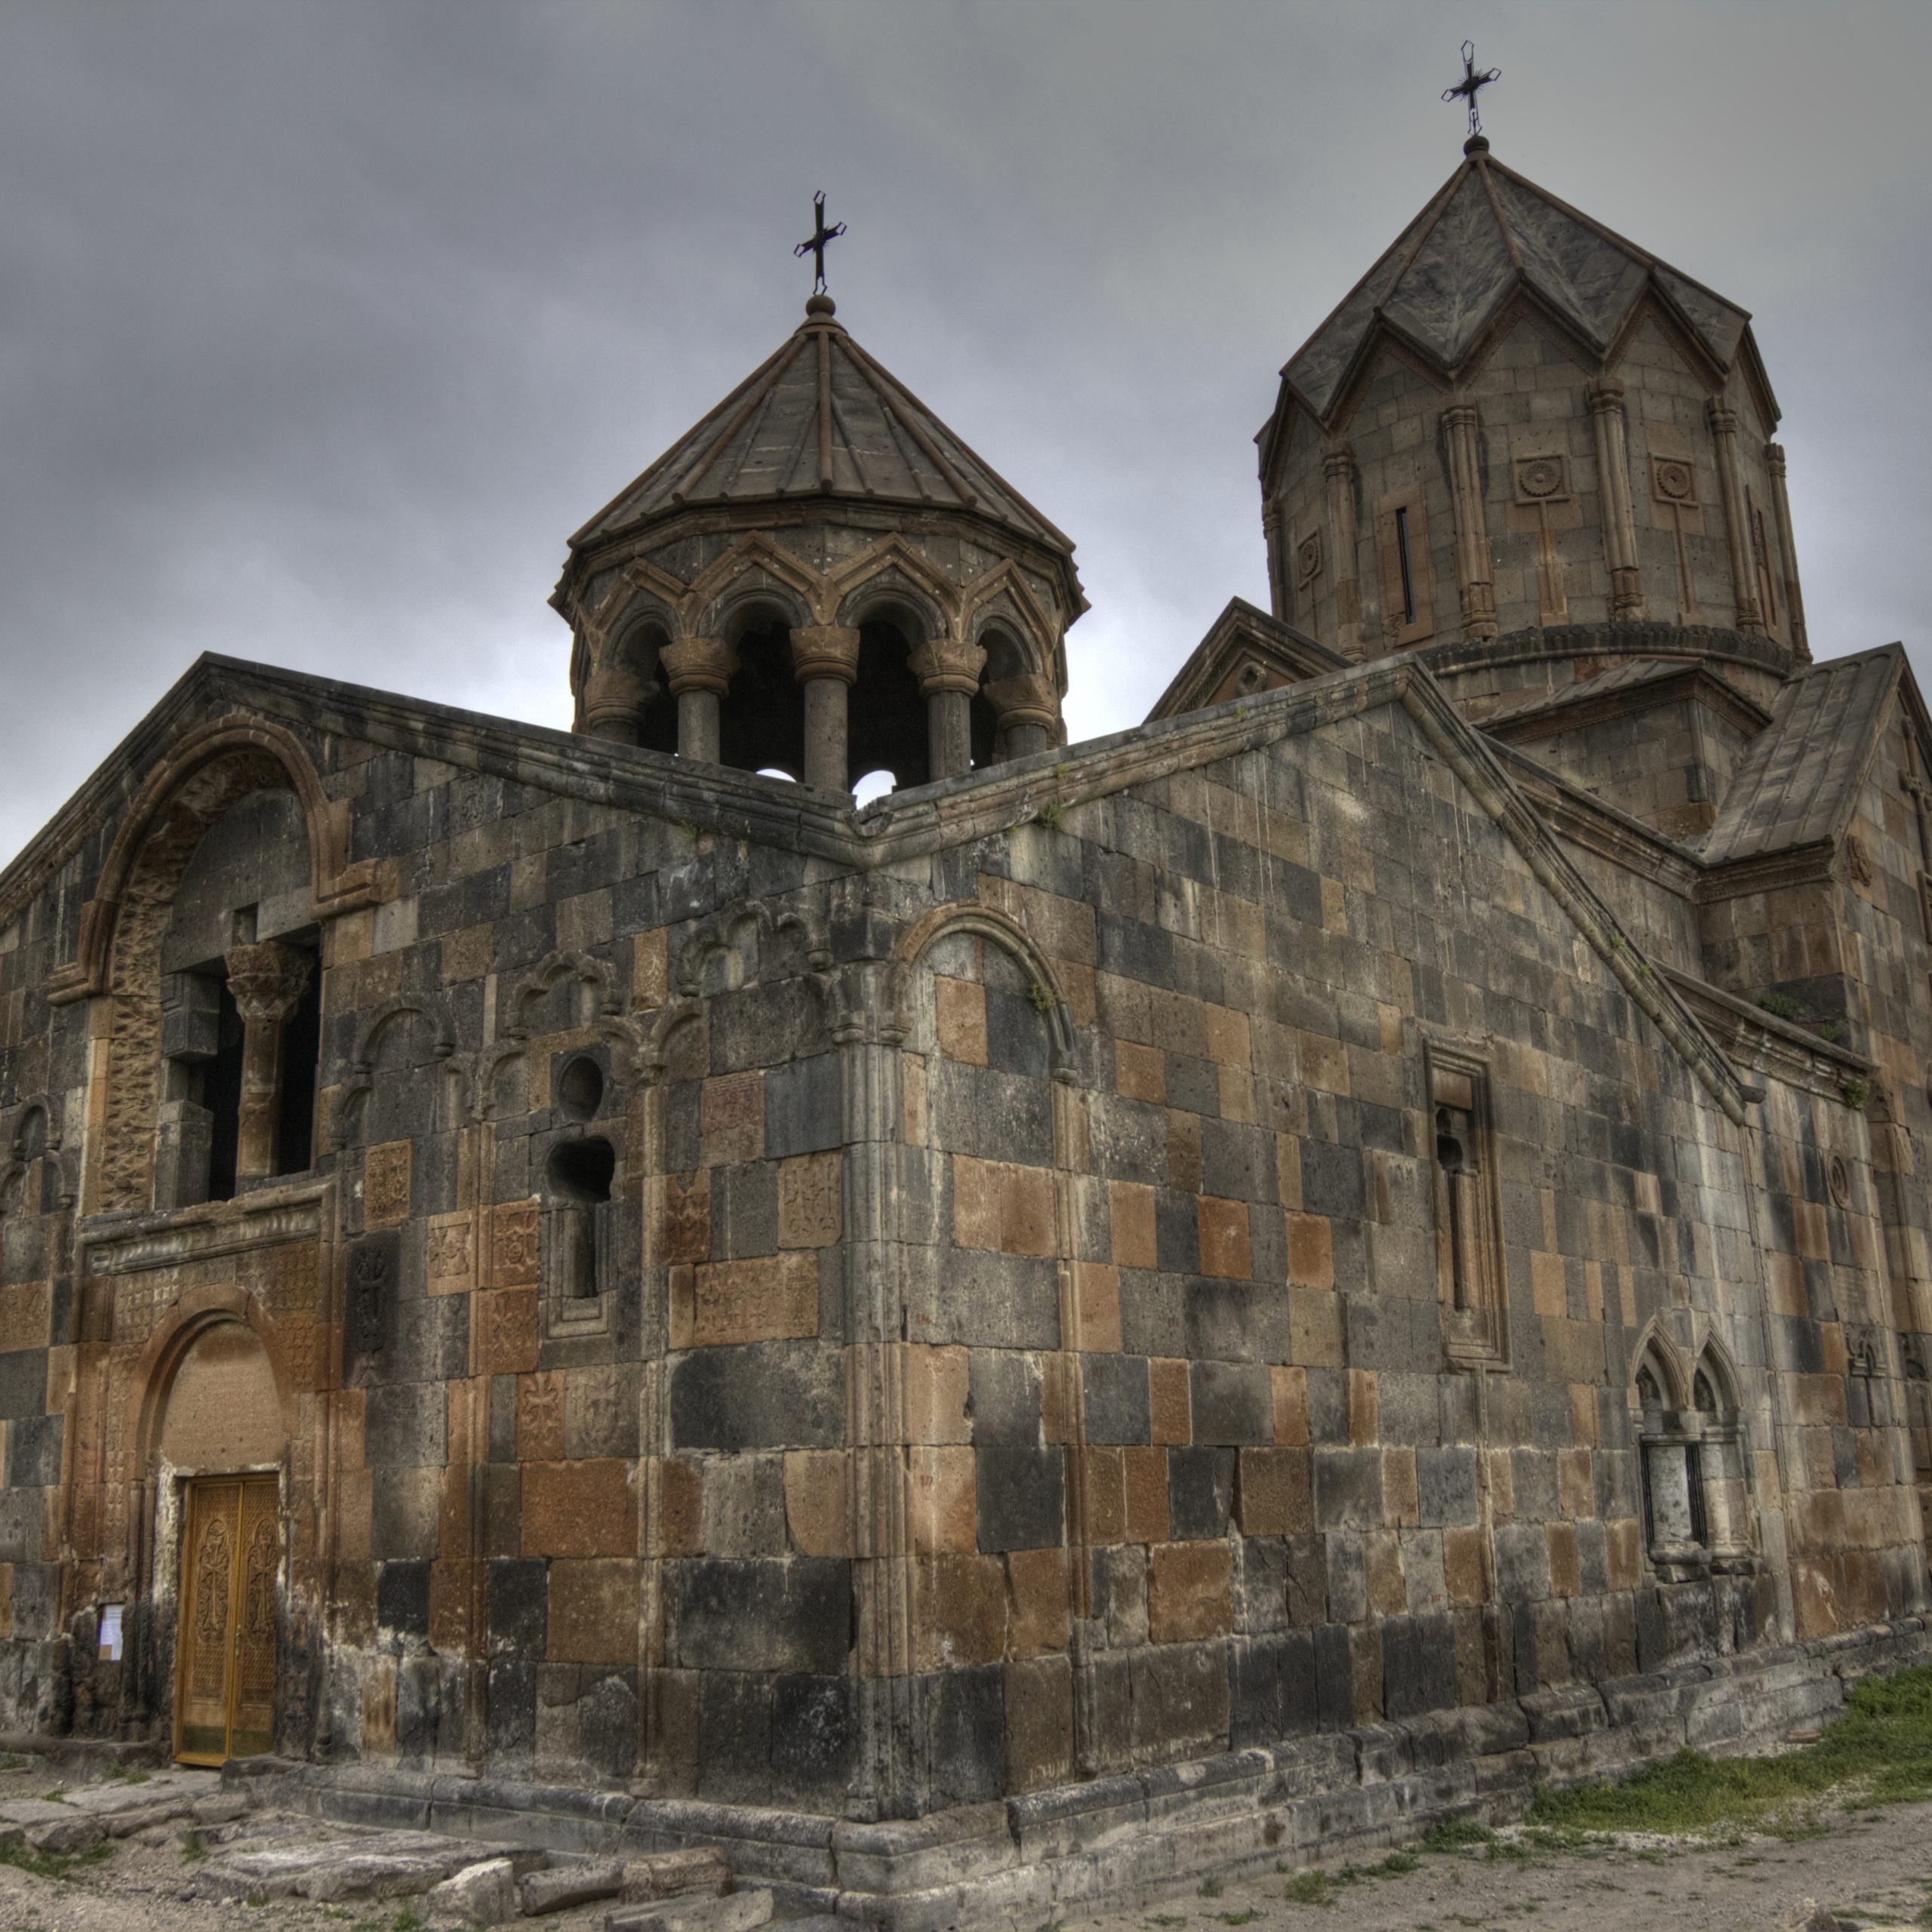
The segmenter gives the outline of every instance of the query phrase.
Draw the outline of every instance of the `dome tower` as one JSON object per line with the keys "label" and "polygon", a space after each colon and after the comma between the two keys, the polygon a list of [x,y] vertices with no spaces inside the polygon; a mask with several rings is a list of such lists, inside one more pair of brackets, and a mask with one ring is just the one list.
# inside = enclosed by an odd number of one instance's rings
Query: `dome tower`
{"label": "dome tower", "polygon": [[1809,656],[1773,395],[1743,310],[1494,160],[1479,133],[1451,179],[1282,370],[1277,407],[1259,437],[1265,534],[1275,614],[1355,659],[1423,647],[1472,717],[1600,674],[1613,660],[1694,657],[1760,704]]}
{"label": "dome tower", "polygon": [[956,775],[1063,741],[1064,631],[1085,608],[1069,540],[854,340],[825,294],[814,294],[801,325],[771,357],[576,534],[552,602],[574,630],[571,678],[578,731],[742,769],[781,773],[832,793],[882,770],[901,786]]}

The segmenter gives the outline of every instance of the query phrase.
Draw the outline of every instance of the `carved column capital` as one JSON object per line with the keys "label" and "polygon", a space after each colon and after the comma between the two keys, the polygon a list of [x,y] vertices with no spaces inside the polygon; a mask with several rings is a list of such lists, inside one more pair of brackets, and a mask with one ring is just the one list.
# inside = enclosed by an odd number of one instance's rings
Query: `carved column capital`
{"label": "carved column capital", "polygon": [[658,694],[658,684],[636,668],[619,663],[605,662],[595,665],[586,679],[582,695],[584,730],[595,736],[623,735],[634,738],[651,700]]}
{"label": "carved column capital", "polygon": [[857,626],[826,625],[794,626],[789,635],[795,678],[801,684],[821,678],[835,678],[848,686],[856,681],[860,634]]}
{"label": "carved column capital", "polygon": [[910,666],[919,680],[921,694],[929,697],[940,692],[955,692],[970,696],[978,691],[980,676],[987,656],[982,647],[961,639],[943,638],[928,641],[911,654]]}
{"label": "carved column capital", "polygon": [[1355,473],[1355,464],[1351,450],[1346,445],[1329,448],[1324,453],[1322,460],[1324,475],[1332,479],[1352,481]]}
{"label": "carved column capital", "polygon": [[1706,404],[1707,420],[1714,433],[1721,437],[1735,434],[1737,421],[1736,412],[1728,406],[1712,399]]}
{"label": "carved column capital", "polygon": [[1768,470],[1774,477],[1783,478],[1786,474],[1786,455],[1783,445],[1774,441],[1765,444],[1765,457]]}
{"label": "carved column capital", "polygon": [[1451,403],[1441,413],[1443,423],[1451,429],[1474,428],[1478,426],[1480,419],[1477,405],[1471,401],[1463,400]]}
{"label": "carved column capital", "polygon": [[720,638],[687,637],[663,648],[659,655],[671,694],[678,697],[695,691],[722,697],[728,691],[731,678],[739,666],[737,655]]}
{"label": "carved column capital", "polygon": [[286,1020],[307,986],[312,967],[309,955],[297,949],[271,941],[241,944],[229,949],[225,955],[229,989],[242,1020],[247,1025],[278,1024]]}
{"label": "carved column capital", "polygon": [[985,694],[998,713],[1002,724],[1008,730],[1029,725],[1044,727],[1050,734],[1057,734],[1060,719],[1057,690],[1052,678],[1038,674],[1023,674],[989,683]]}
{"label": "carved column capital", "polygon": [[1592,412],[1600,414],[1613,411],[1622,411],[1624,404],[1625,386],[1621,378],[1614,376],[1606,376],[1594,380],[1587,385],[1586,393],[1589,405]]}

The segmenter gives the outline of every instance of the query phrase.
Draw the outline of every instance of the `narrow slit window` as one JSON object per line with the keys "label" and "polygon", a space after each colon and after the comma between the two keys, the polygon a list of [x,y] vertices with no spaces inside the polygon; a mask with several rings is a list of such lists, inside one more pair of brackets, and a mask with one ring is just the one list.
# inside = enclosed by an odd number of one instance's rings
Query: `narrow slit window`
{"label": "narrow slit window", "polygon": [[1404,624],[1413,624],[1416,620],[1417,611],[1408,512],[1407,507],[1398,507],[1395,512],[1395,534],[1401,587]]}

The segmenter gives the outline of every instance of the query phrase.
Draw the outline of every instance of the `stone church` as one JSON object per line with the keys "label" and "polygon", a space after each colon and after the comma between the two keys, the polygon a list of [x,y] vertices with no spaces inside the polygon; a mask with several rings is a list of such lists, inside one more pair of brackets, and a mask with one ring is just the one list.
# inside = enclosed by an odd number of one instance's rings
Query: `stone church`
{"label": "stone church", "polygon": [[1529,1782],[1797,1722],[1923,1644],[1932,1293],[1932,724],[1897,645],[1813,661],[1770,381],[1743,309],[1514,172],[1474,136],[1454,175],[1286,365],[1258,450],[1271,610],[1232,601],[1140,728],[1066,744],[1067,632],[1086,608],[1070,540],[862,346],[823,294],[768,361],[572,537],[557,591],[577,722],[565,734],[217,656],[197,662],[0,876],[0,1717],[8,1730],[126,1739],[273,1781],[318,1808],[650,1844],[714,1842],[806,1904],[909,1927],[1393,1832],[1435,1811],[1518,1802]]}

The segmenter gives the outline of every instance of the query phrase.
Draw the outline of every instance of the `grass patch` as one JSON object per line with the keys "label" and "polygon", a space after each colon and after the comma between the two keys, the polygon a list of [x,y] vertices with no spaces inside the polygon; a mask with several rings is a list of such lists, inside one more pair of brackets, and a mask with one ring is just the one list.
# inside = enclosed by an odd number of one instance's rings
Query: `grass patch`
{"label": "grass patch", "polygon": [[1335,1881],[1330,1874],[1320,1869],[1311,1869],[1294,1875],[1288,1882],[1284,1894],[1287,1903],[1332,1907],[1337,1902]]}
{"label": "grass patch", "polygon": [[1224,1890],[1223,1882],[1218,1878],[1211,1878],[1204,1881],[1198,1887],[1198,1895],[1204,1898],[1216,1899],[1222,1896]]}
{"label": "grass patch", "polygon": [[70,1880],[77,1869],[100,1864],[112,1857],[114,1847],[105,1841],[85,1850],[71,1854],[38,1851],[23,1844],[0,1847],[0,1863],[38,1877],[62,1881]]}
{"label": "grass patch", "polygon": [[1420,1848],[1425,1852],[1441,1854],[1466,1853],[1491,1844],[1494,1841],[1494,1833],[1490,1828],[1469,1819],[1444,1819],[1432,1826],[1420,1840]]}
{"label": "grass patch", "polygon": [[205,1861],[211,1854],[198,1831],[191,1829],[184,1834],[182,1844],[182,1857],[186,1863],[196,1863]]}
{"label": "grass patch", "polygon": [[1597,1783],[1537,1795],[1529,1814],[1535,1823],[1559,1830],[1683,1834],[1731,1824],[1748,1826],[1793,1840],[1820,1835],[1813,1811],[1829,1794],[1844,1792],[1866,1806],[1932,1798],[1932,1667],[1918,1667],[1863,1682],[1853,1692],[1846,1710],[1815,1742],[1773,1758],[1715,1760],[1687,1749],[1617,1784]]}

